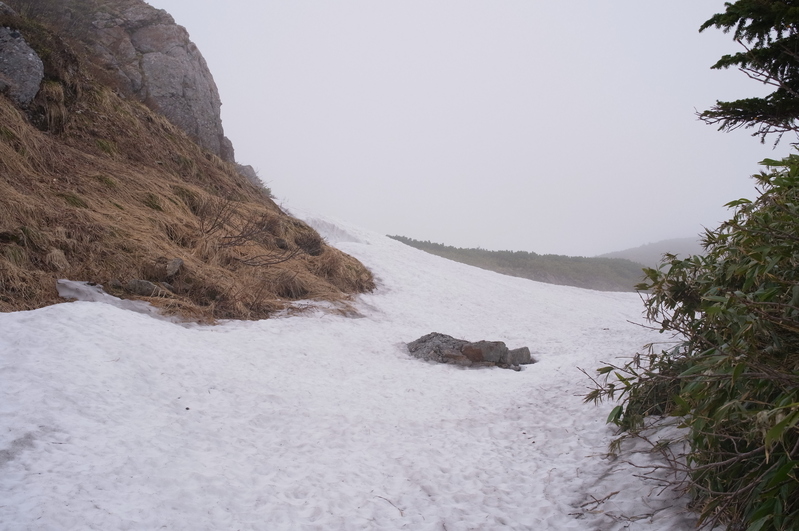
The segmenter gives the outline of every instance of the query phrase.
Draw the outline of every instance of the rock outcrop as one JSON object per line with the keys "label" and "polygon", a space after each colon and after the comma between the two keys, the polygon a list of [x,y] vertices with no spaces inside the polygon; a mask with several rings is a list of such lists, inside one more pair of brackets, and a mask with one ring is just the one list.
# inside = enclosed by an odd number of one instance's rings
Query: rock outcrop
{"label": "rock outcrop", "polygon": [[537,362],[532,357],[528,347],[523,347],[511,350],[502,341],[485,341],[471,342],[435,332],[426,335],[406,345],[413,356],[424,360],[468,366],[496,366],[520,370],[520,365],[531,364]]}
{"label": "rock outcrop", "polygon": [[[42,60],[26,42],[24,38],[18,31],[0,26],[0,93],[5,94],[16,104],[21,107],[27,107],[37,94],[44,75],[44,66]],[[13,14],[12,10],[0,1],[0,14]]]}
{"label": "rock outcrop", "polygon": [[[198,136],[218,124],[218,95],[200,55],[170,16],[137,0],[1,0],[0,24],[14,48],[22,45],[18,33],[43,62],[43,78],[37,74],[17,99],[8,97],[26,78],[15,74],[0,98],[0,312],[29,310],[60,302],[60,279],[75,279],[109,288],[115,296],[143,298],[167,312],[193,321],[212,322],[217,319],[263,319],[308,299],[327,301],[348,314],[350,295],[375,289],[373,275],[356,259],[332,247],[307,224],[285,213],[271,198],[251,169],[220,161],[166,118],[172,96],[175,111],[189,110]],[[210,126],[196,116],[208,113]],[[4,50],[0,61],[16,55]],[[141,97],[159,112],[139,103]],[[22,106],[39,87],[26,109]]]}
{"label": "rock outcrop", "polygon": [[235,160],[231,142],[225,137],[220,114],[221,102],[217,87],[203,57],[183,27],[176,24],[172,16],[165,11],[154,8],[141,0],[118,0],[111,2],[100,2],[95,0],[26,0],[27,10],[35,12],[36,17],[55,25],[59,30],[86,45],[98,70],[108,76],[122,93],[138,99],[185,131],[203,147],[228,161]]}

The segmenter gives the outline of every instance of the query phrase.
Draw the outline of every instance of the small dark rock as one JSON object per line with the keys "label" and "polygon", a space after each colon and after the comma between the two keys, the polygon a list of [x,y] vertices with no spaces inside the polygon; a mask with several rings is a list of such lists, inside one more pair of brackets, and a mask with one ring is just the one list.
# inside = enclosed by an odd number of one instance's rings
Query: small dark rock
{"label": "small dark rock", "polygon": [[165,273],[167,278],[171,278],[178,274],[184,265],[184,261],[179,258],[173,258],[167,262],[166,267]]}
{"label": "small dark rock", "polygon": [[134,294],[146,297],[151,297],[160,296],[166,293],[160,286],[148,281],[140,279],[129,280],[126,286],[126,290]]}
{"label": "small dark rock", "polygon": [[184,261],[179,258],[168,259],[165,257],[160,257],[146,266],[143,272],[146,279],[159,282],[170,281],[184,270]]}

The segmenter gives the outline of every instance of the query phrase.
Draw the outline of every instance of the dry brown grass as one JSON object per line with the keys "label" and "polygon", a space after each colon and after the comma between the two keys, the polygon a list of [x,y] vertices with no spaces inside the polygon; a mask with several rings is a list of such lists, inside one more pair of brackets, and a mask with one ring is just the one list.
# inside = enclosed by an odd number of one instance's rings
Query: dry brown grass
{"label": "dry brown grass", "polygon": [[[98,283],[115,295],[131,297],[122,287],[132,278],[164,283],[160,296],[147,299],[169,312],[193,319],[211,320],[216,318],[263,319],[295,299],[346,300],[349,294],[373,290],[373,276],[356,260],[327,245],[310,226],[283,213],[265,192],[237,173],[234,166],[205,151],[163,117],[78,73],[81,59],[75,54],[69,79],[60,79],[57,68],[50,66],[51,75],[27,115],[0,95],[0,311],[28,310],[59,302],[54,282],[61,277]],[[184,260],[184,267],[173,277],[165,278],[163,264],[174,257]],[[48,41],[42,36],[32,41]]]}

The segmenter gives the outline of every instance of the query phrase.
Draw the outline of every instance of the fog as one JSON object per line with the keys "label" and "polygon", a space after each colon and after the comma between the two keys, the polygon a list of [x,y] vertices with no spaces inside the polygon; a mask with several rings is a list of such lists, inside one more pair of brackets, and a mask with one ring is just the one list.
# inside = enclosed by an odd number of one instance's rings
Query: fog
{"label": "fog", "polygon": [[166,9],[187,30],[207,60],[221,93],[224,130],[235,145],[237,161],[254,166],[283,206],[345,219],[376,231],[459,246],[590,256],[665,239],[695,235],[729,217],[725,202],[756,194],[750,175],[760,170],[757,161],[786,155],[790,138],[773,151],[772,140],[763,145],[747,131],[723,133],[697,120],[696,113],[721,100],[766,94],[765,89],[739,72],[709,70],[721,55],[739,51],[730,36],[712,28],[699,35],[698,26],[724,6],[722,1],[577,0],[553,2],[537,0],[258,0],[147,0],[156,7]]}

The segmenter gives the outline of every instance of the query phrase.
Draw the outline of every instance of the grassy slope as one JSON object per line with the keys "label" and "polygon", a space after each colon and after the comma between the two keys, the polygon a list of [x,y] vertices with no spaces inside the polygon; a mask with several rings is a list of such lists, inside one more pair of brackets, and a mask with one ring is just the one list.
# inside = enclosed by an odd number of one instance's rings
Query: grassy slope
{"label": "grassy slope", "polygon": [[[23,18],[3,16],[0,24],[17,28],[45,62],[47,76],[33,105],[25,113],[0,94],[0,311],[25,310],[59,302],[54,283],[58,277],[120,286],[135,278],[165,282],[164,262],[180,257],[186,264],[152,302],[172,312],[194,318],[263,318],[286,306],[286,301],[304,298],[343,300],[349,294],[374,289],[371,273],[356,260],[327,245],[312,228],[280,211],[266,192],[238,174],[232,165],[201,149],[181,131],[143,105],[124,98],[88,74],[79,44],[67,42],[40,24]],[[113,294],[132,297],[119,287]]]}
{"label": "grassy slope", "polygon": [[624,259],[572,257],[557,255],[542,255],[520,251],[489,251],[481,249],[464,249],[426,241],[420,241],[400,236],[389,237],[416,248],[455,261],[508,275],[520,277],[542,282],[606,291],[634,291],[634,286],[643,280],[641,265]]}

